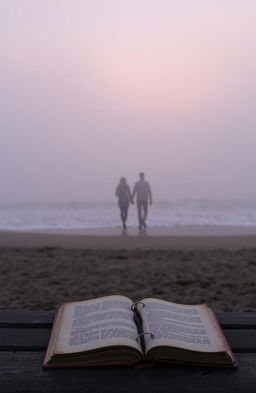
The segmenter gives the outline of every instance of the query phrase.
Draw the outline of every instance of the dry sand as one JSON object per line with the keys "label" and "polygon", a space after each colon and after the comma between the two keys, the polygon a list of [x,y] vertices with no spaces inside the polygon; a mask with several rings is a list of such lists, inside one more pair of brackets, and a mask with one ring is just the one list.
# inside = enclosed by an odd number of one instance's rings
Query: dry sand
{"label": "dry sand", "polygon": [[225,236],[215,236],[219,233],[209,233],[209,229],[194,236],[182,236],[178,231],[172,236],[157,234],[138,236],[134,233],[129,236],[117,236],[116,232],[111,231],[104,234],[94,233],[58,233],[54,234],[44,233],[0,233],[0,286],[1,290],[0,308],[5,309],[17,308],[34,309],[52,309],[66,301],[74,301],[114,294],[122,294],[137,300],[147,297],[156,297],[176,302],[189,304],[205,302],[216,311],[256,311],[256,295],[255,291],[256,273],[256,243],[254,234],[240,236],[225,232]]}

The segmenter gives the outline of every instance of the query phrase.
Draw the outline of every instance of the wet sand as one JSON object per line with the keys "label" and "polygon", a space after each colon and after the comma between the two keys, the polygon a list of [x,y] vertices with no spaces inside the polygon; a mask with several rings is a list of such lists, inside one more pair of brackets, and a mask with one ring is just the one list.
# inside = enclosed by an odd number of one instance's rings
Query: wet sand
{"label": "wet sand", "polygon": [[140,231],[136,228],[130,228],[124,233],[121,228],[58,230],[22,231],[14,232],[0,231],[0,247],[45,247],[43,246],[70,248],[117,249],[123,248],[128,249],[135,249],[135,248],[155,250],[186,249],[228,249],[237,250],[243,248],[256,248],[256,227],[210,226],[178,226],[171,228],[149,228],[145,231]]}

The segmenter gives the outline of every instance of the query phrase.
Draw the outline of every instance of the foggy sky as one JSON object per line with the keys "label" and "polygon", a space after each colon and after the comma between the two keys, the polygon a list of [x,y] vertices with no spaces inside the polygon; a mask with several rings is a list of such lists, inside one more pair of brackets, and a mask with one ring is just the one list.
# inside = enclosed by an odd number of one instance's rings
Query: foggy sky
{"label": "foggy sky", "polygon": [[0,0],[0,176],[1,188],[0,201],[85,201],[114,199],[114,190],[121,176],[125,176],[132,187],[140,171],[144,171],[151,184],[155,199],[200,198],[256,198],[256,156],[255,152],[256,138],[256,39],[256,0],[179,0],[72,0]]}

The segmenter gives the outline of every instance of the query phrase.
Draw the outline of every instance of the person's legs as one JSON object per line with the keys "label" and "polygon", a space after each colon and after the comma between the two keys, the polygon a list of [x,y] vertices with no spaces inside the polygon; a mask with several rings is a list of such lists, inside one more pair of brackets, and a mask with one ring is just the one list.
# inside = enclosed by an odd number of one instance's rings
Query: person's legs
{"label": "person's legs", "polygon": [[125,228],[126,230],[126,221],[128,214],[128,207],[124,206],[126,207],[123,207],[120,209],[121,213],[121,218],[124,230]]}
{"label": "person's legs", "polygon": [[120,207],[120,217],[124,228],[124,218],[123,209],[124,208]]}
{"label": "person's legs", "polygon": [[128,207],[127,205],[124,209],[124,219],[126,222],[128,215]]}
{"label": "person's legs", "polygon": [[146,226],[146,220],[148,212],[148,205],[147,201],[143,201],[142,208],[143,206],[143,211],[142,224],[145,228]]}
{"label": "person's legs", "polygon": [[137,201],[138,218],[139,226],[140,230],[142,227],[142,203],[139,201]]}
{"label": "person's legs", "polygon": [[125,206],[123,209],[123,226],[125,230],[126,228],[126,222],[128,215],[128,206]]}

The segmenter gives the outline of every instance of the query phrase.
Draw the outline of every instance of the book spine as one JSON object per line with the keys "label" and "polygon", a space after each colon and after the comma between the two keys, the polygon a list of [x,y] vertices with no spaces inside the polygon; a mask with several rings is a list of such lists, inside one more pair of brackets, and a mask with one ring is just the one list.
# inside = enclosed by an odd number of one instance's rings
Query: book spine
{"label": "book spine", "polygon": [[144,309],[145,305],[143,302],[139,301],[138,302],[134,302],[131,307],[131,309],[134,313],[134,320],[136,324],[138,330],[138,334],[136,338],[136,340],[140,345],[145,356],[145,347],[146,349],[145,340],[145,335],[149,335],[153,340],[153,335],[151,332],[145,331],[144,332],[143,324],[143,320],[137,306],[141,304]]}

